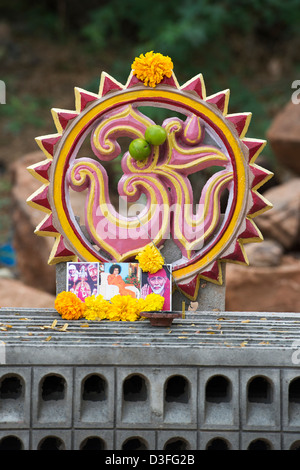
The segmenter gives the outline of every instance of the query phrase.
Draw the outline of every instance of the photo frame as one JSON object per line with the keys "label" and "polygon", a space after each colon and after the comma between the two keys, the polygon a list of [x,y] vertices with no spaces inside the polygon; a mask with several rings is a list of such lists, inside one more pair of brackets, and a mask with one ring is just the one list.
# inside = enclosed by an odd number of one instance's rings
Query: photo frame
{"label": "photo frame", "polygon": [[144,298],[149,294],[154,293],[161,295],[165,298],[165,300],[162,311],[172,311],[172,265],[166,264],[157,272],[153,274],[145,272],[141,272],[141,297]]}
{"label": "photo frame", "polygon": [[100,281],[98,291],[106,300],[110,300],[114,295],[129,295],[134,298],[140,298],[141,276],[140,268],[138,263],[119,263],[114,262],[110,263],[104,263],[103,269],[100,273]]}
{"label": "photo frame", "polygon": [[93,262],[68,262],[67,265],[66,281],[67,291],[75,293],[77,297],[84,301],[86,297],[93,295],[97,295],[99,287],[99,263]]}

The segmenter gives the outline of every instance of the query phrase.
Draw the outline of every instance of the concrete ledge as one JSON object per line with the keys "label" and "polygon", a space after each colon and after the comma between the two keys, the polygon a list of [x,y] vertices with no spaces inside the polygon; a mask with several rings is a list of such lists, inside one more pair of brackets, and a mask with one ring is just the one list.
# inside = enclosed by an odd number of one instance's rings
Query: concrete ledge
{"label": "concrete ledge", "polygon": [[[90,322],[83,320],[63,321],[54,309],[14,309],[4,308],[0,310],[1,318],[0,343],[5,350],[5,364],[24,365],[36,364],[87,365],[136,365],[221,366],[237,366],[292,367],[300,362],[297,351],[300,345],[300,313],[229,312],[208,312],[191,314],[187,313],[184,319],[175,319],[170,327],[152,327],[148,320],[136,322]],[[56,326],[52,329],[53,320],[57,320]],[[60,329],[67,323],[66,332]]]}

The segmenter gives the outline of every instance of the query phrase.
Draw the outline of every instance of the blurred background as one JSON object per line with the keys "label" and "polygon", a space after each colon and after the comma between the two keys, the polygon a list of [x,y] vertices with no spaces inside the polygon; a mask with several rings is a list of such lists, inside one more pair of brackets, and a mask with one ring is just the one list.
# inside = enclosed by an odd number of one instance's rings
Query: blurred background
{"label": "blurred background", "polygon": [[[246,246],[250,267],[226,264],[226,310],[300,312],[300,115],[300,27],[300,0],[221,0],[217,1],[203,0],[160,1],[114,0],[107,1],[51,0],[40,2],[29,0],[0,0],[0,78],[6,85],[6,99],[0,108],[0,305],[10,307],[53,307],[55,291],[55,268],[46,264],[54,240],[32,233],[44,214],[29,207],[25,201],[41,185],[26,171],[26,167],[45,158],[38,148],[35,137],[56,132],[50,110],[54,107],[74,110],[74,86],[98,93],[100,75],[103,70],[122,83],[126,82],[132,62],[137,55],[152,50],[171,57],[178,81],[181,85],[198,73],[203,73],[208,95],[230,88],[229,113],[249,112],[253,114],[247,137],[267,139],[268,143],[256,163],[274,172],[274,177],[259,190],[275,207],[255,219],[265,238],[265,242]],[[119,177],[119,165],[110,168],[112,180]]]}

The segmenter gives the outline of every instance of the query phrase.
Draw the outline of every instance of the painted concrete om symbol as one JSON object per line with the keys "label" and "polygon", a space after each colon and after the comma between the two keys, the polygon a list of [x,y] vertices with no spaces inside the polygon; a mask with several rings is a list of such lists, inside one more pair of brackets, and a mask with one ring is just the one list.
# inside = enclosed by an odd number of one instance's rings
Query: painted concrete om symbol
{"label": "painted concrete om symbol", "polygon": [[[207,97],[201,73],[180,87],[174,73],[155,88],[146,87],[131,73],[126,84],[122,85],[103,72],[98,95],[76,88],[76,111],[52,109],[58,133],[38,138],[37,142],[46,156],[46,160],[29,168],[32,174],[43,182],[43,186],[29,198],[28,203],[48,214],[36,229],[36,234],[55,237],[55,243],[49,259],[50,264],[68,260],[93,261],[131,261],[145,245],[154,242],[159,248],[167,238],[172,238],[181,254],[172,266],[173,275],[181,287],[190,285],[199,276],[220,284],[220,261],[248,262],[242,244],[251,241],[260,241],[262,237],[252,218],[272,206],[256,190],[273,175],[254,163],[265,145],[265,141],[245,137],[251,117],[250,113],[228,114],[229,90],[223,91]],[[169,116],[161,123],[167,133],[167,140],[163,145],[153,146],[150,156],[143,162],[136,162],[127,151],[123,152],[119,141],[124,138],[131,139],[143,137],[148,126],[155,124],[142,110],[146,107],[160,107],[168,110]],[[129,205],[124,213],[111,202],[110,183],[105,165],[123,154],[120,162],[122,174],[118,183],[118,196]],[[76,191],[85,194],[84,231],[72,207],[70,193]],[[196,200],[189,177],[199,174],[199,184],[205,170],[207,177],[198,200]],[[82,146],[89,140],[89,157],[81,155]],[[139,208],[138,214],[131,210],[136,204]],[[222,197],[226,203],[221,207]]]}

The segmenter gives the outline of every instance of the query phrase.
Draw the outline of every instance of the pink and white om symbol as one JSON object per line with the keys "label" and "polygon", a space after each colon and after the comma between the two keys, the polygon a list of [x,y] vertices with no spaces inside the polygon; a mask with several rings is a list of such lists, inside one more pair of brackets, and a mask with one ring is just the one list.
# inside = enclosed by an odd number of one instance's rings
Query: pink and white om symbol
{"label": "pink and white om symbol", "polygon": [[[136,138],[144,135],[146,128],[155,123],[129,104],[108,115],[92,130],[91,143],[96,159],[86,158],[73,159],[67,174],[67,182],[74,191],[88,190],[85,215],[85,225],[93,243],[109,253],[117,260],[126,260],[137,254],[139,250],[149,243],[149,238],[158,246],[171,237],[180,249],[183,258],[190,259],[199,251],[210,238],[220,223],[220,199],[223,191],[231,185],[233,178],[232,163],[228,155],[215,146],[204,144],[205,130],[200,118],[193,113],[183,121],[178,118],[167,118],[162,125],[167,132],[167,140],[162,146],[153,146],[152,151],[146,162],[137,162],[130,155],[128,151],[124,153],[121,162],[123,174],[119,181],[118,190],[120,197],[131,205],[126,204],[127,214],[121,215],[110,201],[108,175],[101,162],[113,160],[119,156],[121,151],[117,138],[124,137]],[[213,166],[222,167],[222,171],[214,172],[206,183],[194,211],[194,199],[192,187],[188,176]],[[145,203],[132,204],[140,200],[143,194]]]}

